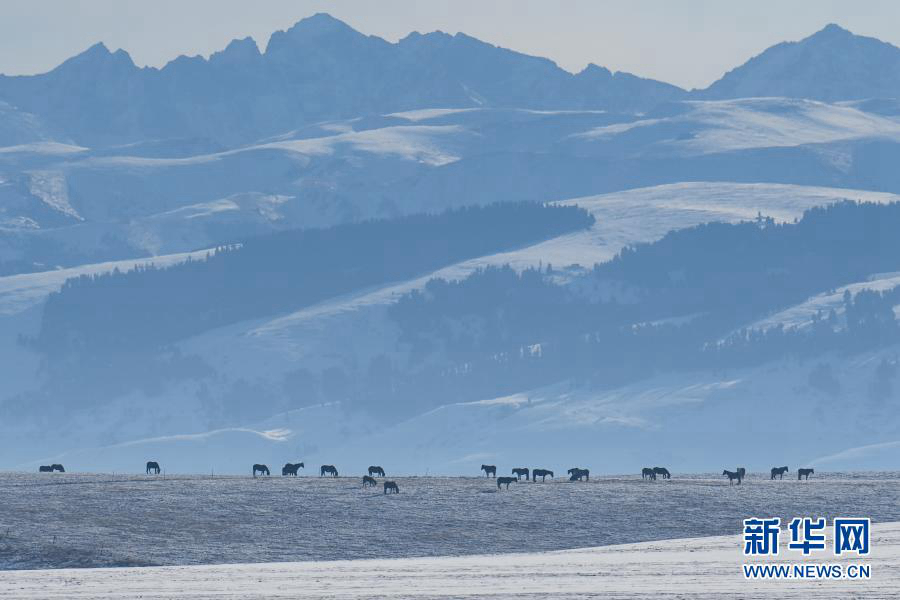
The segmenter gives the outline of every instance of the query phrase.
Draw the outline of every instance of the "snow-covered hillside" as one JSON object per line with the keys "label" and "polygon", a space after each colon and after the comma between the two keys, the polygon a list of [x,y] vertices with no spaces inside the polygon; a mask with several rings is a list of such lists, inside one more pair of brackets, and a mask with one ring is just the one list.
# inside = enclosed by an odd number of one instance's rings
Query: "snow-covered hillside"
{"label": "snow-covered hillside", "polygon": [[[207,465],[224,471],[248,451],[274,461],[285,453],[354,460],[372,447],[384,448],[388,457],[407,472],[466,473],[484,461],[584,456],[601,472],[627,471],[662,458],[685,469],[704,470],[708,446],[715,445],[721,454],[756,469],[790,452],[792,461],[806,463],[859,446],[900,441],[900,425],[889,415],[893,400],[866,399],[876,379],[875,368],[882,359],[892,360],[896,349],[848,361],[831,358],[825,360],[839,386],[824,392],[812,374],[820,363],[792,365],[782,362],[737,372],[684,374],[659,377],[620,388],[599,389],[566,383],[513,396],[444,407],[399,424],[387,425],[348,415],[339,404],[315,406],[274,416],[248,417],[242,427],[218,427],[208,412],[208,397],[233,393],[281,394],[282,381],[297,368],[319,373],[330,367],[364,365],[382,353],[402,363],[410,358],[386,309],[401,294],[424,285],[430,277],[461,278],[484,266],[510,264],[519,269],[552,262],[560,277],[574,276],[593,263],[609,259],[625,245],[654,241],[669,231],[711,221],[739,221],[769,214],[778,221],[790,221],[810,207],[847,199],[881,202],[897,201],[892,194],[837,189],[765,184],[684,183],[563,201],[588,208],[597,220],[592,229],[513,251],[463,262],[425,276],[321,303],[294,313],[214,330],[178,344],[183,355],[201,357],[215,372],[215,383],[180,383],[155,396],[135,391],[100,411],[71,415],[72,428],[65,436],[66,459],[98,469],[132,462],[142,456],[197,456],[190,464],[202,471]],[[54,287],[38,276],[18,276],[24,281],[35,280],[35,288],[11,286],[0,306],[12,305],[26,291],[31,302]],[[742,451],[749,437],[762,434],[772,448],[747,457]],[[871,464],[890,464],[892,445],[863,454]],[[857,424],[853,436],[836,435],[849,417]],[[687,430],[709,440],[696,451]],[[890,285],[891,276],[853,287]],[[865,463],[841,459],[840,464],[852,469]],[[787,312],[809,313],[801,306]],[[50,457],[31,453],[33,460]]]}
{"label": "snow-covered hillside", "polygon": [[233,148],[183,147],[183,141],[160,142],[153,153],[140,146],[89,149],[68,145],[14,146],[0,151],[0,191],[8,201],[2,220],[18,225],[16,237],[0,241],[0,260],[17,258],[28,244],[57,245],[118,259],[126,247],[132,255],[180,252],[266,232],[500,201],[545,201],[688,180],[820,184],[900,192],[900,183],[889,173],[868,168],[870,152],[892,157],[900,137],[900,123],[893,117],[866,111],[858,104],[828,104],[800,99],[757,98],[721,101],[693,101],[671,104],[641,118],[593,110],[544,111],[508,108],[428,109],[323,122]]}

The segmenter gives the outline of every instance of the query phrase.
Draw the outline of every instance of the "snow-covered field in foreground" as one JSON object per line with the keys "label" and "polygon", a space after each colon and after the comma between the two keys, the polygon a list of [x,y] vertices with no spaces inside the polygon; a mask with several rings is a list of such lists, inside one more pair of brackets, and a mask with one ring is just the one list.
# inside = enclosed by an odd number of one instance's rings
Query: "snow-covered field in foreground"
{"label": "snow-covered field in foreground", "polygon": [[831,598],[842,597],[893,598],[900,584],[900,522],[874,524],[871,559],[837,559],[829,554],[805,559],[783,549],[777,563],[864,563],[871,566],[871,579],[832,581],[748,581],[742,575],[741,536],[706,537],[553,552],[483,556],[174,567],[0,572],[0,598],[142,599],[195,598],[498,598],[745,598]]}

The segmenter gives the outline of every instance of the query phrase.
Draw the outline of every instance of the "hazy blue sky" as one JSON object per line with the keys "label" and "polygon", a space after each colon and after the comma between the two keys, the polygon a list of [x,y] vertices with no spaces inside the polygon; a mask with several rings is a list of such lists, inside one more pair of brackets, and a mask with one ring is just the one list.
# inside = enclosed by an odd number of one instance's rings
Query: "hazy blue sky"
{"label": "hazy blue sky", "polygon": [[411,31],[461,31],[498,45],[551,58],[565,68],[576,72],[590,62],[689,87],[703,87],[731,68],[776,42],[803,38],[833,21],[853,31],[900,45],[900,2],[889,0],[758,0],[739,2],[720,0],[562,0],[336,0],[332,2],[297,0],[1,0],[0,5],[0,72],[10,74],[42,72],[98,41],[127,50],[138,65],[160,66],[180,54],[207,54],[225,46],[230,39],[251,35],[263,49],[272,31],[286,28],[301,18],[324,10],[361,31],[395,41]]}

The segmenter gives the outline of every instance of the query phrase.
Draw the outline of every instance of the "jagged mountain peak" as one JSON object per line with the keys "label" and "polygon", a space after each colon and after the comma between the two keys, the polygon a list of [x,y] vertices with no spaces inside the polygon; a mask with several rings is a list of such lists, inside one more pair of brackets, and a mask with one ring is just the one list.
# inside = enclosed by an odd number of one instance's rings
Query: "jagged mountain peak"
{"label": "jagged mountain peak", "polygon": [[776,44],[729,72],[704,90],[694,91],[695,96],[710,99],[722,99],[746,97],[775,96],[806,98],[829,102],[869,98],[900,97],[900,48],[874,38],[855,34],[835,24],[829,24],[817,32],[801,40]]}

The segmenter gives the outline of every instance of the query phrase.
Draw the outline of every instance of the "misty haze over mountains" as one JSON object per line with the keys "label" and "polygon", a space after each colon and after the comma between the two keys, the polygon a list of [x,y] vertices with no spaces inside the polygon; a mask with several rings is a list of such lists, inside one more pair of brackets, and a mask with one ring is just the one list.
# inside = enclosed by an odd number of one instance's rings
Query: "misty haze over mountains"
{"label": "misty haze over mountains", "polygon": [[[392,44],[321,13],[273,35],[264,51],[252,39],[236,40],[208,59],[181,56],[161,69],[135,67],[127,53],[96,45],[44,75],[0,77],[0,356],[5,372],[0,388],[1,467],[19,467],[53,456],[84,469],[128,469],[152,455],[183,471],[243,472],[248,461],[364,462],[375,453],[405,472],[469,473],[482,462],[566,460],[577,454],[607,473],[659,462],[704,471],[709,454],[731,463],[803,462],[821,468],[875,468],[894,463],[899,449],[900,248],[896,246],[900,181],[900,48],[831,25],[805,39],[777,44],[700,91],[591,66],[574,75],[545,60],[493,46],[463,34],[414,33]],[[749,435],[764,435],[767,447],[751,459],[742,453]]]}

